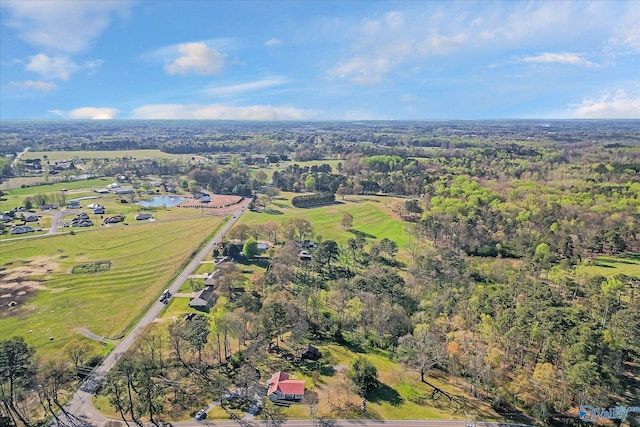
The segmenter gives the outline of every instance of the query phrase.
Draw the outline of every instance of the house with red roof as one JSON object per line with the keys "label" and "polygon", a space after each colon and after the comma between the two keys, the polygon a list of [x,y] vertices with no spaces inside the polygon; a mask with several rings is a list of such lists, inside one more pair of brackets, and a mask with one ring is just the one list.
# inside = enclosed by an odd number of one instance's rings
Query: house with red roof
{"label": "house with red roof", "polygon": [[303,398],[305,389],[304,380],[290,380],[289,375],[283,372],[276,372],[268,382],[268,388],[267,395],[271,401],[299,401]]}

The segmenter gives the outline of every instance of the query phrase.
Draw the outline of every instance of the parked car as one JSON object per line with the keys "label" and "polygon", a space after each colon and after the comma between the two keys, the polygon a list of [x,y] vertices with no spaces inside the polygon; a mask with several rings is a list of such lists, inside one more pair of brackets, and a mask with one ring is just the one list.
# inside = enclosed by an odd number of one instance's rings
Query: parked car
{"label": "parked car", "polygon": [[207,415],[206,410],[204,409],[202,409],[196,414],[195,419],[199,421],[206,419]]}

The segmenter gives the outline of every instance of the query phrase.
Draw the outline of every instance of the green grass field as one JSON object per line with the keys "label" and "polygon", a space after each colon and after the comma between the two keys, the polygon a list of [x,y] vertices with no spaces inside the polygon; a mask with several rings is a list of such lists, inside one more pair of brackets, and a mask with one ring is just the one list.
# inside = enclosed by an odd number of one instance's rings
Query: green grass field
{"label": "green grass field", "polygon": [[[377,419],[464,419],[464,411],[455,409],[455,405],[450,404],[446,398],[434,399],[429,398],[432,388],[428,385],[420,382],[419,375],[415,372],[409,371],[401,365],[390,359],[390,355],[382,352],[368,352],[365,357],[376,366],[382,386],[368,396],[367,414],[362,414],[357,410],[348,412],[349,416]],[[309,388],[315,388],[320,397],[318,411],[319,415],[334,418],[341,415],[332,410],[329,404],[330,399],[335,403],[342,403],[331,397],[341,395],[332,391],[340,387],[340,383],[344,381],[344,374],[339,371],[345,369],[358,354],[353,349],[333,344],[318,347],[323,355],[322,361],[328,368],[322,370],[331,374],[321,376],[319,386],[313,387],[312,380],[304,378]],[[465,397],[469,405],[483,415],[483,419],[493,419],[498,418],[486,403],[473,399],[462,389],[447,383],[445,379],[429,378],[429,382],[450,393]],[[295,405],[290,408],[296,417],[309,418],[308,409],[301,410],[300,405]],[[359,407],[360,398],[352,395],[352,403]]]}
{"label": "green grass field", "polygon": [[[364,233],[371,239],[377,239],[388,238],[395,241],[400,248],[404,247],[409,239],[403,228],[408,224],[393,214],[393,208],[404,200],[395,198],[376,196],[362,196],[358,198],[352,196],[343,201],[339,200],[334,204],[308,208],[293,208],[290,204],[290,193],[285,193],[266,208],[266,212],[248,212],[240,219],[241,223],[251,226],[258,226],[266,222],[271,221],[282,223],[293,218],[302,217],[309,219],[314,227],[314,235],[320,235],[324,239],[331,239],[341,244],[345,244],[348,239],[355,236],[354,231]],[[352,230],[343,230],[341,226],[343,212],[349,212],[354,218]]]}
{"label": "green grass field", "polygon": [[640,254],[629,253],[627,254],[623,254],[616,257],[606,256],[601,256],[596,258],[591,261],[589,266],[586,267],[586,270],[593,275],[602,275],[606,277],[610,277],[619,274],[623,274],[634,277],[640,277]]}
{"label": "green grass field", "polygon": [[[78,338],[81,329],[87,329],[98,335],[110,337],[121,337],[127,328],[162,291],[180,266],[203,241],[221,226],[223,217],[206,217],[179,221],[162,221],[88,231],[71,235],[65,235],[0,242],[2,277],[3,288],[9,287],[11,282],[21,281],[20,286],[26,286],[31,297],[10,311],[3,305],[0,314],[0,336],[22,335],[44,356],[55,354],[70,341]],[[70,274],[74,265],[108,259],[112,264],[111,271],[89,274]],[[3,289],[3,294],[12,291]],[[3,302],[12,299],[8,296]]]}
{"label": "green grass field", "polygon": [[15,188],[7,190],[3,198],[8,200],[0,201],[0,210],[5,211],[15,207],[24,205],[24,201],[27,196],[32,196],[38,194],[44,194],[51,195],[59,193],[66,188],[67,200],[90,195],[97,195],[91,192],[93,188],[104,188],[109,184],[113,182],[113,178],[93,178],[95,179],[55,183],[22,188]]}
{"label": "green grass field", "polygon": [[57,151],[45,152],[29,151],[20,158],[24,160],[31,159],[44,159],[43,156],[47,156],[47,160],[51,161],[55,161],[77,159],[115,158],[134,158],[138,159],[149,158],[163,158],[192,157],[192,155],[178,155],[166,153],[159,150],[148,149],[150,150],[105,151]]}

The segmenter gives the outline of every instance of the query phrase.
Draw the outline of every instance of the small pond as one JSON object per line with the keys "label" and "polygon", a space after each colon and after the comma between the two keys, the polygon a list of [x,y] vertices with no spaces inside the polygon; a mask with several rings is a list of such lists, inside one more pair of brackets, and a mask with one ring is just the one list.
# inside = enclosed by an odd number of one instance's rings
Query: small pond
{"label": "small pond", "polygon": [[151,207],[173,207],[178,205],[179,203],[188,199],[187,197],[179,196],[156,196],[148,200],[142,201],[135,204],[148,208]]}

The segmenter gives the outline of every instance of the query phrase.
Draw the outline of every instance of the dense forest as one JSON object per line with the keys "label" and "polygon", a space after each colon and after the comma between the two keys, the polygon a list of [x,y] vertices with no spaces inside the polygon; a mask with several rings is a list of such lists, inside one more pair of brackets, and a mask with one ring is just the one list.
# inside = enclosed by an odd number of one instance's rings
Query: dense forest
{"label": "dense forest", "polygon": [[[424,382],[435,371],[463,379],[474,396],[487,400],[498,413],[522,412],[543,422],[551,422],[582,403],[601,402],[602,407],[637,403],[640,356],[640,277],[621,274],[606,276],[586,272],[595,257],[602,255],[637,261],[640,255],[640,121],[557,121],[548,122],[513,122],[274,124],[190,123],[80,124],[52,124],[45,139],[39,125],[2,124],[2,145],[9,153],[28,148],[54,150],[116,150],[154,148],[173,153],[234,153],[229,163],[157,160],[105,162],[92,170],[110,175],[127,171],[137,179],[156,173],[191,191],[202,190],[255,196],[255,208],[268,206],[281,191],[304,193],[292,199],[305,206],[370,195],[400,197],[394,214],[403,221],[409,242],[402,248],[392,239],[375,239],[357,232],[345,244],[315,236],[313,222],[303,217],[282,223],[266,222],[258,227],[237,224],[220,254],[253,258],[255,240],[272,241],[267,269],[248,278],[230,266],[223,274],[220,302],[209,316],[171,323],[162,334],[143,336],[136,352],[123,360],[105,383],[104,392],[119,412],[132,418],[162,413],[163,396],[178,387],[219,398],[231,387],[248,390],[258,382],[256,371],[265,355],[285,336],[293,346],[301,346],[307,337],[376,349],[419,373]],[[21,341],[3,341],[0,350],[2,381],[12,387],[18,375],[36,381],[24,363],[10,369],[5,363],[11,348],[19,348],[26,360],[34,353]],[[289,163],[275,170],[270,181],[264,171],[251,171],[253,153],[272,157],[264,162],[274,169],[283,159],[320,160],[312,165]],[[312,261],[299,259],[300,243],[315,238]],[[53,382],[59,373],[54,366],[45,366],[42,381]],[[354,218],[345,213],[341,222],[343,229],[351,229]],[[2,394],[8,413],[14,414],[12,397]],[[187,385],[156,378],[193,378]],[[56,395],[41,397],[44,407],[56,401]]]}

